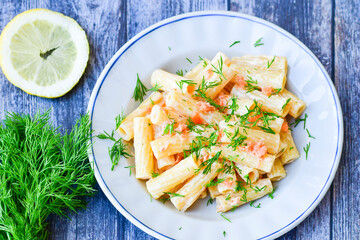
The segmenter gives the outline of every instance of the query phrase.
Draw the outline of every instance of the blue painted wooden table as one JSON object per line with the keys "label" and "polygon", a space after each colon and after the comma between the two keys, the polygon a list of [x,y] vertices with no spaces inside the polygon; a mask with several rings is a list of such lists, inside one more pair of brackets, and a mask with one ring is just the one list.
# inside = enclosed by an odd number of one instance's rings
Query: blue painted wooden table
{"label": "blue painted wooden table", "polygon": [[[16,111],[34,114],[39,109],[53,108],[52,117],[55,124],[69,129],[79,115],[85,113],[91,92],[101,71],[114,53],[127,41],[143,29],[163,19],[182,13],[201,10],[230,10],[254,15],[274,23],[293,34],[308,46],[321,61],[334,81],[339,94],[344,115],[345,129],[345,144],[338,172],[330,189],[320,204],[306,220],[297,227],[279,239],[360,239],[360,139],[359,117],[360,92],[360,42],[360,5],[359,1],[323,0],[290,1],[272,0],[263,1],[253,0],[180,0],[176,1],[166,0],[131,0],[127,1],[113,0],[65,0],[59,1],[43,0],[39,1],[33,0],[0,0],[0,29],[3,29],[12,18],[23,11],[34,8],[46,8],[63,13],[75,19],[86,31],[90,44],[91,54],[87,70],[79,83],[69,94],[57,99],[45,99],[28,95],[8,82],[1,72],[0,77],[0,118],[3,118],[5,111]],[[53,216],[49,220],[49,229],[52,239],[153,239],[125,219],[110,203],[97,185],[99,192],[95,197],[89,198],[88,208],[70,216],[72,220]]]}

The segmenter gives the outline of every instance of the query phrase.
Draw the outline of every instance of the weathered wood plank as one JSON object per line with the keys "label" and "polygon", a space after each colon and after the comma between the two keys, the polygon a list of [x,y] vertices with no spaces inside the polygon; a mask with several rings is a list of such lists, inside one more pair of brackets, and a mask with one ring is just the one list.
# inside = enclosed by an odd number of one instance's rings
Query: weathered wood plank
{"label": "weathered wood plank", "polygon": [[333,216],[332,239],[360,239],[360,164],[360,150],[359,146],[360,142],[360,130],[359,126],[360,118],[359,112],[360,92],[360,64],[359,60],[360,56],[360,47],[359,43],[360,31],[360,2],[356,1],[335,1],[335,64],[335,83],[338,90],[340,100],[342,107],[344,119],[344,128],[345,138],[342,156],[338,171],[334,181],[333,188],[334,197],[333,202]]}
{"label": "weathered wood plank", "polygon": [[[332,189],[311,215],[295,229],[279,239],[360,239],[360,223],[358,218],[360,214],[359,175],[359,129],[358,124],[359,120],[359,68],[358,59],[360,52],[358,41],[360,19],[359,15],[360,5],[355,1],[345,3],[337,0],[333,6],[331,0],[303,1],[292,0],[288,2],[277,0],[259,2],[254,0],[246,1],[233,1],[219,0],[203,1],[199,0],[193,1],[188,0],[174,1],[166,0],[160,1],[133,0],[129,1],[103,1],[99,0],[85,1],[53,1],[47,0],[39,1],[25,0],[19,1],[5,0],[0,2],[0,29],[3,29],[10,20],[19,13],[28,9],[42,7],[61,12],[77,20],[87,33],[91,48],[91,54],[88,67],[80,82],[70,93],[59,99],[44,99],[28,95],[8,82],[3,74],[0,74],[0,118],[4,117],[4,111],[15,111],[33,114],[40,109],[53,108],[52,119],[56,125],[61,125],[69,129],[79,114],[85,112],[92,89],[103,67],[120,46],[137,33],[150,25],[168,17],[185,12],[200,10],[233,10],[257,16],[275,23],[292,33],[307,45],[323,63],[330,75],[335,76],[335,82],[338,89],[343,108],[345,124],[345,142],[343,156]],[[77,214],[70,214],[71,220],[51,216],[49,228],[52,232],[52,239],[153,239],[130,223],[112,206],[100,189],[98,194],[91,199],[87,210],[82,210]],[[331,8],[335,6],[335,49],[333,49],[331,24],[333,17]],[[335,52],[335,62],[331,59]]]}
{"label": "weathered wood plank", "polygon": [[[120,46],[125,43],[126,35],[126,4],[119,1],[106,1],[97,0],[93,1],[81,1],[76,4],[71,1],[51,1],[50,9],[55,9],[75,19],[83,27],[87,34],[90,45],[90,60],[86,71],[81,81],[71,93],[65,96],[68,100],[60,100],[54,108],[54,115],[60,117],[61,122],[65,122],[69,119],[73,119],[81,113],[85,113],[90,96],[94,85],[103,68]],[[74,236],[78,239],[112,239],[118,235],[118,225],[122,217],[107,199],[98,186],[99,193],[94,198],[90,198],[89,206],[86,211],[81,211],[77,214],[72,214],[73,221],[62,218],[55,217],[51,222],[51,226],[56,229],[49,229],[53,234],[52,239],[75,239],[69,236]],[[67,231],[60,231],[63,226],[67,228]]]}
{"label": "weathered wood plank", "polygon": [[[277,24],[301,40],[305,45],[309,47],[320,60],[331,76],[332,73],[332,37],[331,39],[332,4],[330,0],[320,1],[295,1],[297,0],[287,1],[285,5],[283,1],[278,0],[274,1],[267,1],[260,4],[256,1],[231,1],[230,10],[251,14]],[[331,216],[330,207],[331,203],[330,192],[328,192],[322,201],[309,217],[303,221],[300,225],[279,239],[330,239],[330,230]]]}
{"label": "weathered wood plank", "polygon": [[[121,1],[81,1],[75,4],[71,1],[44,1],[38,2],[25,0],[23,1],[0,1],[0,8],[1,13],[0,24],[2,30],[8,22],[19,13],[32,8],[46,8],[60,12],[73,18],[82,26],[87,33],[90,45],[90,58],[89,63],[84,75],[77,86],[69,93],[63,97],[56,99],[45,99],[29,95],[17,88],[8,82],[3,74],[0,75],[0,118],[4,116],[4,111],[13,111],[33,114],[37,111],[53,107],[52,118],[55,125],[63,125],[67,130],[71,127],[78,116],[85,113],[92,89],[95,84],[97,78],[107,62],[118,49],[126,40],[126,1],[122,5]],[[69,213],[71,221],[66,218],[51,216],[49,220],[50,223],[48,227],[52,234],[50,238],[57,239],[113,239],[114,236],[119,236],[119,218],[123,218],[111,204],[99,189],[99,193],[91,199],[87,210],[80,210],[77,214]]]}

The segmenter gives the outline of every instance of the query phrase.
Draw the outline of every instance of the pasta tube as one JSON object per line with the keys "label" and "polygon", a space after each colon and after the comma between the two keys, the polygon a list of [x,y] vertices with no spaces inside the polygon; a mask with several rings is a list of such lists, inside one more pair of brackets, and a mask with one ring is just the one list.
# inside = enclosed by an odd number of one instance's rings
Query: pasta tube
{"label": "pasta tube", "polygon": [[204,174],[201,169],[197,175],[196,175],[185,184],[181,189],[176,192],[179,196],[180,195],[185,197],[175,197],[171,198],[171,201],[178,210],[182,211],[186,211],[199,197],[206,188],[206,184],[207,184],[218,175],[217,171],[221,166],[221,164],[217,162],[214,162],[211,167],[211,171],[209,173],[205,174]]}
{"label": "pasta tube", "polygon": [[262,110],[274,113],[282,117],[285,117],[289,111],[290,110],[290,106],[289,101],[291,101],[291,98],[287,98],[280,95],[274,95],[270,97],[257,90],[251,91],[252,92],[247,92],[247,91],[235,86],[232,90],[231,93],[232,94],[239,97],[243,97],[252,99],[257,101],[259,106],[260,104],[262,109]]}
{"label": "pasta tube", "polygon": [[283,164],[287,164],[295,160],[300,157],[300,155],[296,146],[293,140],[293,138],[291,132],[292,131],[286,131],[288,132],[281,131],[280,134],[282,141],[286,143],[287,147],[284,151],[280,158]]}
{"label": "pasta tube", "polygon": [[141,179],[151,179],[151,173],[154,169],[154,163],[153,156],[150,144],[153,135],[152,132],[152,128],[150,124],[150,120],[146,117],[138,117],[134,119],[134,140],[135,158],[136,174],[136,178]]}
{"label": "pasta tube", "polygon": [[146,183],[147,188],[149,192],[153,198],[157,199],[166,192],[171,190],[188,179],[195,175],[195,169],[198,168],[198,164],[193,155],[191,155],[171,168],[161,174],[155,178],[150,179]]}
{"label": "pasta tube", "polygon": [[262,197],[271,192],[272,192],[273,188],[271,181],[268,179],[262,179],[254,183],[253,183],[250,188],[250,185],[246,185],[242,187],[242,190],[236,193],[232,193],[216,197],[217,212],[225,212],[251,201],[258,199]]}
{"label": "pasta tube", "polygon": [[284,90],[284,91],[279,94],[282,97],[286,99],[291,99],[289,103],[290,107],[289,113],[292,117],[296,118],[300,116],[302,114],[306,107],[306,103],[294,94],[285,89]]}
{"label": "pasta tube", "polygon": [[240,127],[235,126],[233,122],[226,123],[225,121],[220,121],[219,126],[222,131],[223,132],[228,134],[223,134],[220,140],[221,142],[226,143],[230,143],[231,141],[232,140],[228,137],[232,137],[235,133],[235,131],[238,131],[241,135],[245,136],[247,141],[258,142],[263,142],[267,149],[267,152],[271,154],[276,154],[278,151],[280,143],[280,136],[279,134],[275,134],[267,133],[261,130],[250,129],[246,128]]}
{"label": "pasta tube", "polygon": [[283,164],[281,160],[277,158],[274,162],[274,163],[273,167],[269,173],[267,173],[267,177],[272,181],[279,181],[284,178],[286,177],[286,171],[283,166]]}
{"label": "pasta tube", "polygon": [[121,138],[126,141],[130,141],[134,136],[134,118],[139,117],[143,117],[151,112],[151,110],[154,104],[156,104],[160,103],[163,99],[163,95],[158,92],[154,92],[156,93],[153,93],[146,99],[130,114],[124,119],[117,130]]}
{"label": "pasta tube", "polygon": [[251,168],[255,168],[259,170],[261,170],[265,172],[270,172],[273,165],[274,159],[275,161],[275,157],[274,155],[266,154],[262,157],[258,157],[253,154],[238,148],[235,151],[227,145],[224,145],[220,146],[215,146],[211,147],[211,154],[213,155],[220,151],[221,151],[221,156],[226,159],[232,161],[236,163],[242,163]]}

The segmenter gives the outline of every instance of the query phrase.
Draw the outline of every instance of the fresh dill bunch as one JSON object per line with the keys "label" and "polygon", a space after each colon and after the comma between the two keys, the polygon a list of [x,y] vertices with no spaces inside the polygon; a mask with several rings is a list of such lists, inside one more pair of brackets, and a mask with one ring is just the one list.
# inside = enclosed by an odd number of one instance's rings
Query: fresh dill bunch
{"label": "fresh dill bunch", "polygon": [[38,113],[33,117],[10,112],[5,116],[5,120],[0,125],[0,239],[13,239],[17,240],[30,239],[45,239],[49,236],[46,228],[49,214],[56,214],[65,217],[69,209],[75,212],[77,208],[86,208],[86,203],[83,197],[95,194],[93,187],[95,180],[91,165],[88,159],[89,141],[91,137],[89,115],[82,116],[76,123],[71,132],[61,135],[58,128],[53,127],[50,121],[50,109],[42,114]]}

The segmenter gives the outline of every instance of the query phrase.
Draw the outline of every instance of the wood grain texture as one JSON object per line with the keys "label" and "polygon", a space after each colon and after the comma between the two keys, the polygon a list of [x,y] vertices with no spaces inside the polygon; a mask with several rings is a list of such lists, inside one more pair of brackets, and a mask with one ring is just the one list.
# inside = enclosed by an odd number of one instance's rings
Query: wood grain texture
{"label": "wood grain texture", "polygon": [[335,57],[334,61],[335,69],[334,77],[343,111],[345,140],[340,164],[333,186],[333,204],[332,239],[360,239],[360,181],[360,150],[359,146],[360,142],[360,131],[359,124],[360,120],[359,111],[360,85],[360,46],[359,42],[360,32],[360,16],[359,18],[360,5],[359,1],[335,1],[335,40],[334,44],[335,48]]}
{"label": "wood grain texture", "polygon": [[[0,120],[8,110],[33,114],[37,111],[53,107],[52,118],[55,125],[62,125],[69,130],[78,116],[86,112],[87,104],[97,78],[114,53],[129,39],[145,28],[163,19],[182,13],[203,10],[230,10],[255,15],[278,25],[297,37],[315,53],[335,81],[343,109],[345,126],[345,144],[340,166],[333,185],[317,208],[297,227],[278,239],[360,239],[360,170],[359,127],[360,69],[359,65],[360,49],[359,39],[360,29],[359,2],[355,0],[347,2],[336,0],[299,1],[295,0],[284,1],[280,0],[211,0],[207,1],[193,0],[131,0],[127,1],[115,0],[65,0],[61,1],[41,0],[1,0],[0,5],[0,29],[3,29],[12,18],[25,10],[42,7],[57,11],[74,18],[86,31],[90,44],[90,60],[84,75],[77,86],[65,96],[57,99],[44,99],[29,95],[10,84],[1,72],[0,77]],[[99,192],[95,197],[90,198],[88,208],[75,214],[69,213],[71,219],[50,216],[48,229],[52,232],[51,239],[154,239],[130,223],[112,206],[97,185]]]}

